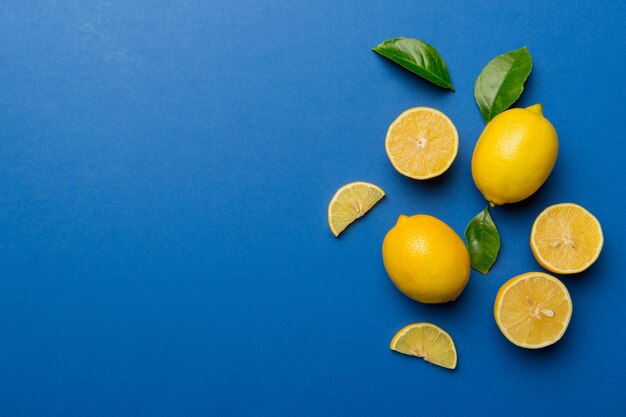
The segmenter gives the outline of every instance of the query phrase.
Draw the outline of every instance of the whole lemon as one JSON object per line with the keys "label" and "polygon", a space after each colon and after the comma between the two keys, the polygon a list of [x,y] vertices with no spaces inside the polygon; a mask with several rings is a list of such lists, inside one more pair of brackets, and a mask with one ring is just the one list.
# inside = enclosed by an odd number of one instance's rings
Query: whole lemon
{"label": "whole lemon", "polygon": [[437,218],[427,215],[417,215],[410,217],[401,215],[396,224],[387,234],[383,242],[382,251],[384,266],[389,276],[398,289],[407,296],[417,301],[425,303],[441,303],[454,300],[461,294],[467,283],[470,272],[470,263],[468,251],[460,237],[446,224]]}
{"label": "whole lemon", "polygon": [[536,192],[547,179],[555,164],[558,153],[558,143],[557,134],[553,126],[542,114],[542,106],[538,104],[525,109],[519,108],[506,110],[497,116],[487,124],[475,147],[472,160],[472,173],[475,184],[488,201],[497,205],[521,201]]}

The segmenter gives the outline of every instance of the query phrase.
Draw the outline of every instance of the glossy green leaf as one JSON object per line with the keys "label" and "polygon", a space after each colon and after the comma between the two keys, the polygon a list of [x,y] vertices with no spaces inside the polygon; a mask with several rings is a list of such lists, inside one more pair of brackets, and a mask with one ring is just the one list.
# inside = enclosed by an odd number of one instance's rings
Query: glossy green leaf
{"label": "glossy green leaf", "polygon": [[532,68],[532,58],[527,48],[524,47],[520,49],[508,52],[495,58],[484,67],[476,81],[474,91],[474,96],[486,124],[497,115],[505,110],[513,104],[520,96],[524,88],[524,84],[530,73]]}
{"label": "glossy green leaf", "polygon": [[490,215],[487,206],[485,209],[475,216],[468,225],[465,231],[465,236],[470,257],[470,261],[472,268],[484,274],[486,274],[494,263],[497,257],[500,246],[500,238],[496,227]]}
{"label": "glossy green leaf", "polygon": [[403,38],[401,37],[385,41],[373,49],[374,51],[438,86],[454,91],[450,78],[446,63],[434,47],[420,40],[412,38]]}

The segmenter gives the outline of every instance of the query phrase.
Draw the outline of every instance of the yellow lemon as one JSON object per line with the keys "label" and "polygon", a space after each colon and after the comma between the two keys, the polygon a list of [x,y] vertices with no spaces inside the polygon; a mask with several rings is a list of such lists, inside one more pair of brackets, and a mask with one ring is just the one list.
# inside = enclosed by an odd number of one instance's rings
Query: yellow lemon
{"label": "yellow lemon", "polygon": [[553,272],[561,274],[571,274],[583,271],[592,265],[599,257],[603,244],[603,235],[600,223],[592,214],[579,205],[568,203],[563,203],[548,207],[538,216],[533,225],[531,232],[530,243],[532,251],[537,261],[545,268]]}
{"label": "yellow lemon", "polygon": [[553,276],[539,272],[529,272],[513,278],[504,284],[497,294],[494,306],[494,315],[496,323],[505,337],[514,344],[521,347],[533,349],[541,348],[557,342],[564,334],[568,326],[572,313],[572,302],[568,291],[564,284]]}
{"label": "yellow lemon", "polygon": [[393,338],[390,344],[390,349],[406,355],[419,357],[430,363],[450,369],[455,369],[457,362],[457,354],[453,340],[447,332],[435,325],[428,323],[416,323],[407,326],[400,330]]}
{"label": "yellow lemon", "polygon": [[450,119],[443,113],[435,109],[424,107],[417,107],[405,111],[391,124],[388,130],[385,143],[387,155],[395,169],[402,174],[408,177],[421,180],[435,177],[445,172],[453,162],[458,152],[458,134],[456,128]]}
{"label": "yellow lemon", "polygon": [[460,237],[446,224],[437,218],[427,215],[417,215],[410,217],[401,215],[396,224],[387,234],[383,242],[382,251],[384,265],[387,273],[398,289],[407,296],[417,301],[425,303],[441,303],[455,300],[461,294],[467,283],[470,272],[470,261],[467,249]]}
{"label": "yellow lemon", "polygon": [[542,106],[538,104],[524,109],[520,108],[510,109],[500,114],[488,123],[476,144],[472,159],[472,175],[477,187],[488,201],[497,205],[521,201],[536,192],[547,179],[555,164],[558,153],[558,143],[557,134],[553,126],[542,114]]}
{"label": "yellow lemon", "polygon": [[336,237],[349,226],[352,222],[361,217],[366,213],[379,201],[386,195],[380,187],[367,182],[353,182],[343,186],[336,192],[328,206],[328,223],[332,233]]}

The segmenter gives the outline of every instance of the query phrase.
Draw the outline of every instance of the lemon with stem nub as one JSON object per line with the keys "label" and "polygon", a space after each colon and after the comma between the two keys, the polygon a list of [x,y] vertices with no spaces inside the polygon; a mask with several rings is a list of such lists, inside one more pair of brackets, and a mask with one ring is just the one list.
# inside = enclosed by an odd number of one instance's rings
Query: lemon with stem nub
{"label": "lemon with stem nub", "polygon": [[383,241],[382,252],[384,265],[387,273],[398,289],[408,297],[423,303],[441,303],[455,300],[461,293],[467,284],[470,273],[470,261],[467,247],[455,231],[442,221],[432,216],[426,215],[417,215],[410,217],[401,215],[396,224],[387,234]]}
{"label": "lemon with stem nub", "polygon": [[527,108],[515,108],[504,111],[488,123],[477,142],[472,156],[472,175],[477,187],[490,203],[498,205],[517,202],[525,199],[537,191],[546,180],[554,167],[558,153],[558,140],[556,131],[550,122],[543,116],[541,103]]}

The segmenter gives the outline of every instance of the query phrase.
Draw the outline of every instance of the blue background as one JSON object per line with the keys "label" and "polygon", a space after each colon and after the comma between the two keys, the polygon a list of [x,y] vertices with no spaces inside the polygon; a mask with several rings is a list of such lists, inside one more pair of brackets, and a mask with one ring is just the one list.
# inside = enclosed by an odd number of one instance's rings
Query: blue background
{"label": "blue background", "polygon": [[[190,416],[503,415],[624,415],[626,372],[626,280],[624,276],[624,130],[626,9],[617,2],[536,2],[298,1],[42,1],[4,0],[0,6],[0,416]],[[474,272],[458,302],[435,306],[421,305],[402,296],[386,277],[380,255],[382,239],[399,214],[429,213],[441,218],[461,235],[468,221],[486,205],[470,176],[471,151],[484,125],[473,98],[473,84],[482,67],[494,56],[527,45],[535,64],[519,106],[540,102],[559,133],[561,148],[556,168],[543,188],[528,201],[491,210],[503,241],[499,259],[487,277]],[[530,352],[513,346],[499,333],[492,316],[493,299],[500,285],[513,275],[540,269],[527,244],[533,219],[545,206],[567,200],[584,205],[602,221],[606,245],[597,263],[584,274],[562,277],[574,300],[574,314],[567,333],[557,346]],[[386,128],[402,110],[419,105],[435,107],[449,115],[459,130],[461,149],[451,169],[440,178],[422,183],[396,174],[383,151]],[[415,36],[435,45],[448,63],[456,94],[434,87],[369,50],[380,42],[398,36]],[[435,322],[453,335],[459,354],[459,367],[452,372],[388,351],[389,340],[403,325],[420,321]],[[326,223],[327,204],[337,187],[354,180],[372,181],[387,191],[387,198],[335,240]]]}

